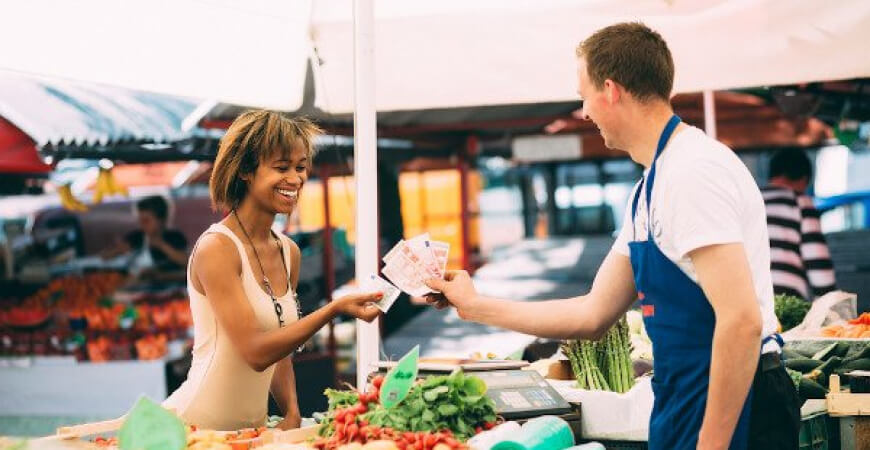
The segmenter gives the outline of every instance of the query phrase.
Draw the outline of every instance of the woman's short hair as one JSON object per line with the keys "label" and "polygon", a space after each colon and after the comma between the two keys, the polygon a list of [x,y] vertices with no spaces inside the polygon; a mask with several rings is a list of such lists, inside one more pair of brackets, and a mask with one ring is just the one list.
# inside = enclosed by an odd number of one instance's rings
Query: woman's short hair
{"label": "woman's short hair", "polygon": [[289,159],[290,152],[296,147],[302,145],[305,150],[309,166],[313,163],[315,151],[314,139],[323,132],[319,127],[304,117],[289,117],[278,112],[266,110],[251,110],[245,112],[235,119],[221,140],[210,180],[210,190],[212,206],[215,210],[229,211],[237,208],[246,195],[248,187],[242,176],[252,174],[256,171],[260,163],[271,160],[278,154]]}

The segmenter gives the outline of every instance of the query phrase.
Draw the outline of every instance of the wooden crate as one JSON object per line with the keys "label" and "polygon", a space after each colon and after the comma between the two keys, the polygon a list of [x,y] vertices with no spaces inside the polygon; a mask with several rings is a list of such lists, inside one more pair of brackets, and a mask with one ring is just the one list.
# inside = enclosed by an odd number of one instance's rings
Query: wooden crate
{"label": "wooden crate", "polygon": [[826,395],[826,399],[828,414],[835,417],[844,416],[861,416],[870,415],[870,393],[865,393],[855,394],[841,390],[840,379],[838,375],[835,374],[830,376],[829,383],[830,392]]}

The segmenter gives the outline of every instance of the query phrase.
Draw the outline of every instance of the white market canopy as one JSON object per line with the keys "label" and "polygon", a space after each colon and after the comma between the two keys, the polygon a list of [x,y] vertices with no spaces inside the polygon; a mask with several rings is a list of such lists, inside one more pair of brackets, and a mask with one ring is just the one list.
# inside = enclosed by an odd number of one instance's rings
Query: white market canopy
{"label": "white market canopy", "polygon": [[[577,100],[574,49],[577,43],[602,26],[625,20],[641,20],[661,32],[673,50],[677,67],[676,92],[690,92],[864,77],[870,76],[870,1],[846,0],[831,3],[814,0],[619,0],[447,0],[435,1],[379,0],[375,2],[375,100],[377,111],[391,111]],[[322,63],[315,67],[316,106],[329,113],[353,112],[353,25],[351,0],[172,0],[88,0],[72,3],[62,0],[31,0],[6,6],[0,34],[0,69],[98,82],[142,90],[292,111],[301,107],[307,59],[316,53]]]}

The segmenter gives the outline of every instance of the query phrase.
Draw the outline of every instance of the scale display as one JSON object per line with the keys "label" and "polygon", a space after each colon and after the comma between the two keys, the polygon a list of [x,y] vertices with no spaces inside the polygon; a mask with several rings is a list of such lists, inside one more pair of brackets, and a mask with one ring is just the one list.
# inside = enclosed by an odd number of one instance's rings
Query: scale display
{"label": "scale display", "polygon": [[571,405],[535,371],[511,370],[499,370],[486,372],[475,372],[474,375],[482,379],[487,384],[487,395],[496,403],[496,411],[507,419],[523,418],[545,414],[553,414],[557,415],[571,412]]}

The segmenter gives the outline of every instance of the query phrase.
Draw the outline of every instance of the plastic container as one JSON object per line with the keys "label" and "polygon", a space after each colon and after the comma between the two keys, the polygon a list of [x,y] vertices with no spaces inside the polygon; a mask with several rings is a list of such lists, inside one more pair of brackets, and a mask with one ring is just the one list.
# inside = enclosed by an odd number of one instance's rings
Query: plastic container
{"label": "plastic container", "polygon": [[827,413],[823,413],[815,414],[802,419],[799,435],[799,450],[828,450]]}
{"label": "plastic container", "polygon": [[575,442],[572,430],[567,422],[555,416],[542,416],[530,420],[523,425],[519,433],[509,440],[496,443],[491,450],[562,450],[574,446]]}
{"label": "plastic container", "polygon": [[854,370],[846,373],[849,378],[850,393],[870,393],[870,371],[862,370]]}
{"label": "plastic container", "polygon": [[566,450],[606,450],[606,447],[602,444],[598,442],[591,442],[567,448]]}

